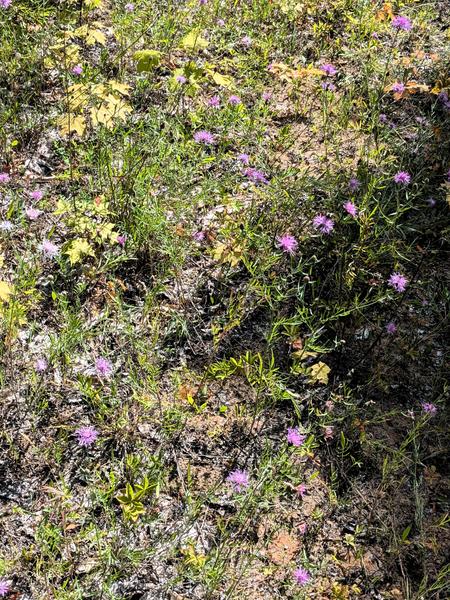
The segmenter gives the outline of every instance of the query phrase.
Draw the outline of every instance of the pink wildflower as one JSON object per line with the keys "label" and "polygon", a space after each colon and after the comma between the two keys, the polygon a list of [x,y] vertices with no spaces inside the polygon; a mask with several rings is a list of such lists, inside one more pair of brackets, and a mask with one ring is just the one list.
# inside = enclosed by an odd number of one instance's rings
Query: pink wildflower
{"label": "pink wildflower", "polygon": [[32,207],[29,207],[25,209],[25,213],[29,220],[36,220],[42,213],[43,215],[43,211],[36,209]]}
{"label": "pink wildflower", "polygon": [[0,183],[8,183],[10,179],[10,177],[8,173],[6,172],[1,172],[0,175]]}
{"label": "pink wildflower", "polygon": [[[4,579],[0,579],[0,597],[2,597],[6,596],[9,592],[11,587],[9,582],[8,581]],[[0,6],[2,6],[2,3],[1,5],[2,0],[0,0]]]}
{"label": "pink wildflower", "polygon": [[411,178],[410,174],[404,171],[399,171],[394,177],[394,179],[395,183],[405,185],[409,184],[411,180]]}
{"label": "pink wildflower", "polygon": [[353,192],[354,192],[360,188],[361,184],[361,182],[356,178],[351,178],[348,185],[349,189]]}
{"label": "pink wildflower", "polygon": [[296,582],[298,584],[302,586],[307,585],[310,580],[310,576],[309,572],[301,567],[300,567],[295,570],[293,575]]}
{"label": "pink wildflower", "polygon": [[314,217],[313,222],[313,226],[323,234],[330,234],[334,227],[334,221],[326,216],[327,215],[319,214]]}
{"label": "pink wildflower", "polygon": [[335,67],[331,63],[327,63],[322,65],[319,67],[327,76],[332,76],[336,75],[337,71]]}
{"label": "pink wildflower", "polygon": [[84,426],[79,428],[74,432],[77,437],[79,445],[84,446],[89,446],[93,444],[97,440],[98,436],[98,431],[94,428],[90,426]]}
{"label": "pink wildflower", "polygon": [[269,102],[272,97],[272,93],[268,91],[264,91],[262,94],[262,100],[265,102]]}
{"label": "pink wildflower", "polygon": [[41,250],[46,257],[51,258],[55,258],[59,253],[59,247],[50,241],[46,239],[45,239],[40,246]]}
{"label": "pink wildflower", "polygon": [[239,96],[235,95],[231,95],[228,100],[229,104],[233,105],[231,106],[236,106],[240,104],[241,104],[241,100]]}
{"label": "pink wildflower", "polygon": [[73,74],[78,76],[82,74],[83,70],[83,68],[82,66],[78,64],[79,65],[74,66],[72,70],[72,72]]}
{"label": "pink wildflower", "polygon": [[[0,0],[0,7],[3,8],[9,8],[11,6],[12,2],[12,0]],[[3,595],[5,595],[4,593]]]}
{"label": "pink wildflower", "polygon": [[298,243],[296,239],[290,235],[286,234],[282,236],[277,237],[278,247],[283,251],[289,254],[294,254],[298,247]]}
{"label": "pink wildflower", "polygon": [[305,494],[306,490],[307,489],[305,484],[301,484],[296,487],[296,491],[299,496],[303,498],[304,494]]}
{"label": "pink wildflower", "polygon": [[388,281],[388,285],[393,288],[398,292],[404,292],[406,288],[408,282],[407,278],[403,275],[397,272],[393,272],[395,273],[392,273]]}
{"label": "pink wildflower", "polygon": [[31,197],[36,201],[40,201],[43,197],[44,193],[40,190],[36,190],[31,193]]}
{"label": "pink wildflower", "polygon": [[187,80],[186,77],[182,75],[178,75],[176,78],[177,83],[184,84],[188,81]]}
{"label": "pink wildflower", "polygon": [[35,368],[36,372],[41,373],[45,372],[48,366],[48,363],[46,359],[44,358],[40,358],[36,360],[35,364]]}
{"label": "pink wildflower", "polygon": [[327,426],[326,428],[325,426],[324,435],[325,439],[328,440],[332,439],[334,436],[334,427],[332,426]]}
{"label": "pink wildflower", "polygon": [[128,12],[133,12],[135,7],[133,3],[127,3],[124,8]]}
{"label": "pink wildflower", "polygon": [[405,86],[403,83],[399,82],[395,82],[392,86],[392,91],[396,93],[403,93],[405,90]]}
{"label": "pink wildflower", "polygon": [[301,446],[304,442],[306,438],[306,435],[300,433],[298,429],[299,428],[289,428],[287,434],[287,441],[294,446],[297,447]]}
{"label": "pink wildflower", "polygon": [[204,240],[206,235],[204,231],[199,230],[193,234],[193,237],[195,241],[200,242]]}
{"label": "pink wildflower", "polygon": [[95,369],[98,376],[98,377],[103,378],[109,378],[113,370],[113,368],[111,362],[104,358],[101,357],[96,360],[95,365]]}
{"label": "pink wildflower", "polygon": [[352,217],[356,218],[358,214],[358,210],[356,206],[353,202],[349,201],[347,201],[343,206],[347,213],[351,215]]}
{"label": "pink wildflower", "polygon": [[397,29],[399,30],[403,30],[408,31],[412,29],[412,23],[409,18],[399,15],[395,17],[394,17],[392,21],[392,26]]}
{"label": "pink wildflower", "polygon": [[305,535],[307,531],[307,525],[306,523],[302,523],[298,526],[298,530],[300,534],[301,535]]}
{"label": "pink wildflower", "polygon": [[207,145],[215,143],[215,139],[214,135],[207,131],[203,130],[202,130],[200,131],[199,131],[194,134],[194,138],[195,142]]}
{"label": "pink wildflower", "polygon": [[257,183],[259,183],[268,184],[269,182],[264,172],[261,171],[251,167],[249,167],[244,171],[244,175],[249,178],[252,182]]}
{"label": "pink wildflower", "polygon": [[422,404],[422,408],[424,412],[431,415],[435,415],[437,411],[437,406],[432,403],[425,402],[423,403]]}
{"label": "pink wildflower", "polygon": [[252,44],[252,40],[249,36],[245,36],[241,39],[241,43],[246,47],[249,48]]}
{"label": "pink wildflower", "polygon": [[234,491],[240,492],[249,486],[249,478],[247,472],[240,470],[235,470],[230,473],[227,478],[227,481],[232,484]]}
{"label": "pink wildflower", "polygon": [[217,95],[215,95],[208,99],[208,104],[210,107],[217,108],[220,106],[220,97]]}
{"label": "pink wildflower", "polygon": [[250,161],[249,156],[249,155],[245,153],[242,153],[237,156],[237,160],[238,160],[243,164],[247,166],[248,166]]}
{"label": "pink wildflower", "polygon": [[386,326],[386,330],[388,334],[392,335],[396,333],[397,331],[397,325],[393,322],[389,322]]}
{"label": "pink wildflower", "polygon": [[116,239],[117,243],[123,248],[125,245],[127,237],[126,235],[118,235]]}

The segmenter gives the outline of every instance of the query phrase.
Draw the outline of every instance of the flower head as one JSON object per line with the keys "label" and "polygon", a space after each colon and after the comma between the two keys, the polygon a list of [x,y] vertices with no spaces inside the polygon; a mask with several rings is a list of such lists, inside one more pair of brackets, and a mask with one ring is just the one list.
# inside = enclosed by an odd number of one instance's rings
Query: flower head
{"label": "flower head", "polygon": [[306,492],[306,488],[307,489],[305,484],[299,484],[296,488],[296,490],[297,494],[301,497],[303,497]]}
{"label": "flower head", "polygon": [[343,206],[346,212],[352,216],[352,217],[356,218],[358,214],[358,210],[356,206],[353,202],[349,201],[347,201]]}
{"label": "flower head", "polygon": [[220,97],[217,95],[215,95],[208,99],[208,105],[211,107],[216,108],[220,106]]}
{"label": "flower head", "polygon": [[200,131],[199,131],[194,134],[194,138],[195,142],[207,145],[215,143],[215,139],[214,135],[207,131],[203,130],[202,130]]}
{"label": "flower head", "polygon": [[337,88],[336,87],[333,83],[329,82],[323,82],[321,85],[321,86],[323,90],[327,90],[331,92],[335,92]]}
{"label": "flower head", "polygon": [[[0,7],[3,8],[9,8],[11,6],[12,2],[12,0],[0,0]],[[4,593],[3,595],[5,595]]]}
{"label": "flower head", "polygon": [[325,439],[328,440],[332,439],[334,436],[334,427],[332,426],[327,426],[326,428],[325,426],[324,435]]}
{"label": "flower head", "polygon": [[227,478],[227,481],[232,484],[234,491],[240,492],[249,486],[249,480],[248,473],[244,471],[240,470],[235,470],[230,473]]}
{"label": "flower head", "polygon": [[85,426],[78,428],[75,432],[79,445],[84,446],[89,446],[93,444],[97,439],[99,435],[97,430],[91,426]]}
{"label": "flower head", "polygon": [[409,18],[399,15],[392,19],[392,25],[395,29],[408,31],[412,29],[412,23]]}
{"label": "flower head", "polygon": [[296,582],[298,584],[302,586],[307,585],[310,579],[310,576],[309,572],[301,567],[300,567],[295,570],[293,575]]}
{"label": "flower head", "polygon": [[29,220],[36,220],[42,213],[43,215],[43,211],[36,209],[32,207],[29,207],[25,209],[25,213]]}
{"label": "flower head", "polygon": [[177,83],[184,84],[188,81],[187,80],[186,77],[180,74],[181,75],[177,75],[176,78]]}
{"label": "flower head", "polygon": [[397,331],[397,325],[393,322],[388,322],[386,326],[386,332],[391,335],[395,334]]}
{"label": "flower head", "polygon": [[296,239],[290,235],[286,234],[277,238],[278,247],[284,252],[290,254],[294,254],[298,247],[298,243]]}
{"label": "flower head", "polygon": [[397,272],[395,272],[390,275],[388,282],[388,285],[394,289],[398,292],[404,292],[406,288],[408,282],[407,278],[403,275]]}
{"label": "flower head", "polygon": [[248,48],[249,47],[252,45],[252,39],[248,36],[244,36],[241,40],[241,42],[244,46]]}
{"label": "flower head", "polygon": [[95,370],[98,377],[103,378],[108,378],[111,374],[113,370],[112,365],[110,361],[102,357],[96,359],[95,366]]}
{"label": "flower head", "polygon": [[8,220],[4,220],[0,221],[0,231],[11,232],[14,228],[14,226],[12,222]]}
{"label": "flower head", "polygon": [[249,167],[244,171],[244,175],[249,178],[252,182],[257,183],[259,183],[268,184],[269,182],[264,172],[261,171],[251,167]]}
{"label": "flower head", "polygon": [[353,192],[357,191],[360,187],[361,186],[361,182],[356,178],[351,178],[349,181],[348,185],[349,189]]}
{"label": "flower head", "polygon": [[263,101],[265,102],[269,102],[272,96],[272,93],[269,91],[264,91],[261,96]]}
{"label": "flower head", "polygon": [[287,441],[294,446],[297,447],[301,446],[304,442],[306,438],[306,435],[300,433],[298,429],[299,428],[288,428],[287,437]]}
{"label": "flower head", "polygon": [[197,231],[193,234],[194,241],[200,242],[204,240],[206,236],[205,232],[201,230]]}
{"label": "flower head", "polygon": [[[3,579],[0,579],[0,597],[4,597],[5,596],[9,593],[10,589],[10,584],[7,580]],[[1,5],[1,1],[3,0],[0,0],[0,7]]]}
{"label": "flower head", "polygon": [[72,68],[72,72],[73,74],[78,76],[82,74],[83,70],[83,68],[82,66],[78,64]]}
{"label": "flower head", "polygon": [[8,183],[10,179],[10,178],[9,174],[5,172],[1,172],[0,175],[0,183]]}
{"label": "flower head", "polygon": [[395,82],[392,86],[391,88],[393,92],[399,93],[403,93],[405,90],[405,86],[403,83],[399,82]]}
{"label": "flower head", "polygon": [[32,199],[36,201],[40,201],[43,197],[44,193],[40,190],[34,190],[31,194]]}
{"label": "flower head", "polygon": [[223,19],[218,19],[217,21],[217,25],[220,27],[224,27],[225,25],[225,20]]}
{"label": "flower head", "polygon": [[327,215],[319,214],[314,217],[313,221],[313,225],[315,229],[319,230],[322,234],[330,234],[334,227],[334,221],[326,216]]}
{"label": "flower head", "polygon": [[394,182],[398,184],[407,185],[410,183],[411,179],[411,175],[407,172],[403,171],[399,171],[394,177]]}
{"label": "flower head", "polygon": [[133,3],[127,3],[124,7],[127,12],[133,12],[135,7]]}
{"label": "flower head", "polygon": [[241,163],[245,165],[249,165],[249,155],[245,153],[242,153],[237,156],[237,160],[241,162]]}
{"label": "flower head", "polygon": [[235,95],[231,95],[228,100],[229,104],[230,104],[234,106],[241,104],[241,100],[239,96]]}
{"label": "flower head", "polygon": [[46,257],[51,258],[55,258],[59,253],[59,247],[50,241],[46,239],[42,242],[42,243],[40,247],[42,252]]}
{"label": "flower head", "polygon": [[35,364],[35,368],[36,372],[41,373],[45,372],[48,367],[48,363],[46,359],[44,358],[40,358],[36,360]]}
{"label": "flower head", "polygon": [[424,412],[431,415],[435,415],[437,411],[437,408],[435,404],[427,402],[423,402],[425,403],[422,403],[422,408]]}
{"label": "flower head", "polygon": [[125,245],[127,237],[126,235],[117,235],[117,236],[116,240],[119,245],[123,248]]}
{"label": "flower head", "polygon": [[333,76],[336,75],[337,71],[335,67],[331,63],[328,63],[324,64],[319,67],[325,74],[329,76]]}

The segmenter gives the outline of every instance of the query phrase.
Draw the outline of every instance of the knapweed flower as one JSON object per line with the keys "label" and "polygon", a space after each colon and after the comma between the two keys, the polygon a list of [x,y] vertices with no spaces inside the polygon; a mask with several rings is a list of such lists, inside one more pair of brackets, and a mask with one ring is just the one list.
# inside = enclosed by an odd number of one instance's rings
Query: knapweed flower
{"label": "knapweed flower", "polygon": [[249,155],[245,153],[242,153],[237,156],[237,160],[243,164],[245,165],[249,165],[250,159],[249,160]]}
{"label": "knapweed flower", "polygon": [[0,183],[8,183],[10,179],[10,178],[9,174],[5,172],[1,172],[0,175]]}
{"label": "knapweed flower", "polygon": [[195,142],[207,145],[213,144],[215,142],[215,138],[214,135],[207,131],[203,130],[199,131],[194,134],[194,138]]}
{"label": "knapweed flower", "polygon": [[133,3],[126,3],[124,7],[127,12],[133,12],[135,7]]}
{"label": "knapweed flower", "polygon": [[389,121],[387,115],[383,113],[382,112],[379,116],[379,121],[384,124],[387,124]]}
{"label": "knapweed flower", "polygon": [[298,243],[296,239],[290,235],[286,234],[277,238],[277,242],[278,246],[282,251],[292,255],[294,254],[298,247]]}
{"label": "knapweed flower", "polygon": [[388,334],[392,335],[396,333],[397,331],[397,325],[393,322],[389,322],[386,326],[386,330]]}
{"label": "knapweed flower", "polygon": [[229,104],[233,105],[234,106],[241,104],[241,100],[239,96],[235,95],[231,95],[228,100]]}
{"label": "knapweed flower", "polygon": [[287,441],[294,446],[297,447],[301,446],[304,442],[306,438],[306,435],[300,433],[298,429],[299,428],[288,428],[287,437]]}
{"label": "knapweed flower", "polygon": [[44,193],[40,190],[34,190],[31,194],[32,199],[36,201],[40,201],[43,197]]}
{"label": "knapweed flower", "polygon": [[202,5],[206,5],[208,0],[199,0],[199,5],[204,6]]}
{"label": "knapweed flower", "polygon": [[431,415],[435,415],[437,411],[437,407],[433,403],[425,402],[423,403],[422,404],[422,408],[424,412]]}
{"label": "knapweed flower", "polygon": [[331,63],[327,63],[322,65],[318,68],[322,71],[328,76],[332,76],[336,75],[337,71],[335,67]]}
{"label": "knapweed flower", "polygon": [[244,175],[249,178],[252,182],[257,183],[259,183],[268,184],[269,182],[265,174],[261,171],[251,167],[249,167],[244,171]]}
{"label": "knapweed flower", "polygon": [[208,99],[208,105],[211,107],[216,108],[220,106],[220,97],[217,95],[215,95]]}
{"label": "knapweed flower", "polygon": [[45,256],[49,258],[53,258],[56,257],[59,253],[59,247],[50,241],[46,239],[42,242],[42,243],[40,247],[42,252]]}
{"label": "knapweed flower", "polygon": [[43,215],[43,211],[36,209],[32,207],[29,207],[25,209],[25,213],[28,219],[32,220],[36,220],[42,213]]}
{"label": "knapweed flower", "polygon": [[325,439],[328,440],[333,439],[334,435],[334,427],[332,426],[327,426],[326,428],[325,426],[324,435]]}
{"label": "knapweed flower", "polygon": [[5,9],[10,7],[12,3],[12,0],[0,0],[0,7]]}
{"label": "knapweed flower", "polygon": [[101,357],[96,360],[95,365],[95,370],[98,377],[103,378],[107,378],[111,375],[113,368],[111,362],[104,358]]}
{"label": "knapweed flower", "polygon": [[343,206],[346,212],[353,217],[356,218],[358,214],[358,210],[356,206],[353,202],[349,201],[347,201]]}
{"label": "knapweed flower", "polygon": [[48,363],[46,359],[44,358],[40,358],[36,360],[35,364],[35,368],[36,372],[41,373],[45,372],[48,367]]}
{"label": "knapweed flower", "polygon": [[301,523],[298,527],[299,534],[301,535],[305,535],[307,531],[307,524],[305,523]]}
{"label": "knapweed flower", "polygon": [[249,47],[252,45],[252,39],[248,36],[244,36],[241,40],[241,42],[244,46],[248,48]]}
{"label": "knapweed flower", "polygon": [[394,177],[394,182],[398,184],[407,185],[411,182],[411,177],[409,173],[405,171],[399,171]]}
{"label": "knapweed flower", "polygon": [[310,580],[310,576],[309,572],[301,567],[300,567],[295,570],[293,575],[296,582],[298,584],[302,586],[307,585]]}
{"label": "knapweed flower", "polygon": [[361,186],[361,182],[356,178],[351,178],[349,181],[348,185],[349,189],[353,192],[357,191],[360,187]]}
{"label": "knapweed flower", "polygon": [[327,215],[319,214],[313,218],[313,224],[314,228],[324,234],[330,234],[334,227],[334,221],[326,216]]}
{"label": "knapweed flower", "polygon": [[390,275],[388,282],[388,285],[394,289],[398,292],[404,292],[406,288],[408,282],[407,278],[403,275],[397,272],[395,272]]}
{"label": "knapweed flower", "polygon": [[186,77],[182,75],[178,75],[176,78],[177,83],[181,84],[185,84],[187,81]]}
{"label": "knapweed flower", "polygon": [[234,491],[240,492],[249,486],[249,480],[248,473],[244,471],[240,470],[236,470],[231,472],[228,476],[226,480],[233,486]]}
{"label": "knapweed flower", "polygon": [[85,426],[78,428],[75,432],[79,445],[84,446],[89,446],[93,444],[97,439],[99,434],[97,430],[91,426]]}
{"label": "knapweed flower", "polygon": [[218,19],[217,21],[217,25],[220,27],[224,27],[225,25],[225,20],[223,19]]}
{"label": "knapweed flower", "polygon": [[436,201],[435,199],[430,197],[426,201],[428,205],[432,208],[436,205]]}
{"label": "knapweed flower", "polygon": [[195,241],[200,242],[204,240],[206,236],[205,232],[201,230],[199,230],[193,234],[193,237]]}
{"label": "knapweed flower", "polygon": [[[9,582],[8,581],[4,579],[0,579],[0,597],[5,597],[9,592],[11,587]],[[2,0],[0,0],[0,7],[1,5]]]}
{"label": "knapweed flower", "polygon": [[12,222],[8,220],[2,220],[4,221],[0,221],[0,231],[11,232],[14,228],[14,226]]}
{"label": "knapweed flower", "polygon": [[79,65],[74,66],[72,70],[72,72],[73,74],[78,76],[82,74],[83,70],[83,68],[82,66],[78,64]]}
{"label": "knapweed flower", "polygon": [[272,96],[272,93],[268,91],[264,91],[261,96],[263,101],[265,102],[269,102]]}
{"label": "knapweed flower", "polygon": [[303,497],[306,492],[306,488],[307,489],[305,484],[301,484],[297,486],[296,489],[297,494],[301,497]]}
{"label": "knapweed flower", "polygon": [[123,248],[125,245],[127,237],[126,235],[118,235],[116,239],[117,243]]}
{"label": "knapweed flower", "polygon": [[395,82],[392,86],[391,88],[393,92],[398,93],[403,93],[405,90],[405,86],[403,83],[399,82]]}
{"label": "knapweed flower", "polygon": [[321,84],[321,88],[326,91],[328,91],[335,92],[337,88],[336,87],[333,83],[329,82],[324,82]]}
{"label": "knapweed flower", "polygon": [[412,29],[412,23],[409,18],[404,16],[398,15],[392,19],[392,26],[396,29],[401,30],[408,31]]}

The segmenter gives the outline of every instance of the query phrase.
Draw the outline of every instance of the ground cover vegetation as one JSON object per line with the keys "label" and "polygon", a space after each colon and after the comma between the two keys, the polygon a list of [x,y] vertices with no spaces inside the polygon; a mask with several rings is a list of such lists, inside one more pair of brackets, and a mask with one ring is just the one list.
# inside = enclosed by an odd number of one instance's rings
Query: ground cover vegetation
{"label": "ground cover vegetation", "polygon": [[449,598],[448,409],[448,250],[450,183],[450,14],[447,0],[134,0],[0,0],[0,597],[18,600],[347,599],[440,599]]}

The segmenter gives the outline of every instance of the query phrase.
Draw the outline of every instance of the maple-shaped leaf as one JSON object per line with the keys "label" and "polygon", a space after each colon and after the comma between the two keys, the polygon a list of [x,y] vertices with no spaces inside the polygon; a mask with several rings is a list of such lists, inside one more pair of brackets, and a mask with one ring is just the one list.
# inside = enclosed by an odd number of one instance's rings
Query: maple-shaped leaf
{"label": "maple-shaped leaf", "polygon": [[59,128],[59,131],[62,136],[66,136],[76,132],[81,138],[86,128],[86,123],[85,118],[81,115],[67,114],[62,116],[57,120],[57,124]]}
{"label": "maple-shaped leaf", "polygon": [[13,292],[13,288],[11,285],[4,281],[0,281],[0,302],[8,302],[10,297],[11,296]]}
{"label": "maple-shaped leaf", "polygon": [[89,29],[87,34],[86,37],[86,43],[89,45],[95,45],[93,44],[98,43],[101,45],[105,46],[106,44],[106,37],[104,33],[99,29]]}
{"label": "maple-shaped leaf", "polygon": [[317,383],[328,384],[328,376],[330,372],[330,367],[323,362],[318,362],[310,367],[309,372],[310,379],[312,383]]}
{"label": "maple-shaped leaf", "polygon": [[130,91],[131,86],[127,84],[118,82],[114,80],[109,80],[108,83],[110,87],[111,87],[113,91],[116,91],[123,95],[128,96],[130,95]]}
{"label": "maple-shaped leaf", "polygon": [[180,43],[180,46],[185,49],[198,50],[204,49],[208,47],[209,43],[206,39],[201,36],[198,30],[193,30],[183,37]]}
{"label": "maple-shaped leaf", "polygon": [[94,256],[93,248],[86,239],[82,238],[78,238],[73,240],[68,248],[65,253],[69,258],[71,265],[73,265],[81,261],[84,256]]}
{"label": "maple-shaped leaf", "polygon": [[230,88],[234,87],[234,80],[230,76],[226,76],[221,74],[217,72],[213,72],[212,74],[212,78],[214,82],[218,85],[226,88]]}
{"label": "maple-shaped leaf", "polygon": [[137,69],[138,73],[145,72],[149,72],[160,64],[162,55],[160,51],[148,49],[144,49],[134,53],[133,58],[137,63]]}

